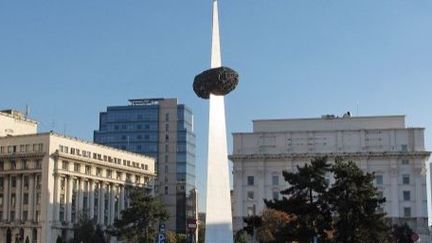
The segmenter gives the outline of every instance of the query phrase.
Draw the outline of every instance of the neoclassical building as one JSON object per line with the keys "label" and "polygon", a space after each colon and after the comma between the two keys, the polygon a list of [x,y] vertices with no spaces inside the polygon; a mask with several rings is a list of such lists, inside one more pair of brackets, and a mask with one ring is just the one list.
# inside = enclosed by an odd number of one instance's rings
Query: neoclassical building
{"label": "neoclassical building", "polygon": [[[320,156],[328,156],[331,162],[337,155],[354,162],[366,172],[375,172],[376,177],[375,184],[382,196],[387,199],[383,209],[394,223],[402,223],[406,222],[421,236],[422,242],[429,242],[426,181],[425,164],[430,154],[424,147],[424,128],[406,127],[404,116],[389,116],[355,117],[346,114],[342,117],[327,115],[320,118],[302,119],[259,120],[253,121],[253,131],[244,133],[233,133],[233,151],[230,158],[233,162],[234,184],[233,214],[235,231],[243,227],[242,217],[260,213],[265,206],[262,199],[279,199],[282,195],[278,192],[289,187],[282,175],[282,171],[295,171],[297,166],[302,166],[313,158]],[[331,183],[333,179],[329,175],[328,179]]]}
{"label": "neoclassical building", "polygon": [[[113,224],[115,218],[120,216],[120,211],[128,206],[126,185],[130,185],[142,187],[152,192],[155,173],[154,166],[155,162],[153,158],[57,134],[51,133],[29,134],[0,137],[0,242],[14,242],[17,238],[25,241],[41,243],[55,242],[58,236],[68,240],[73,237],[73,226],[81,215],[85,214],[96,220],[98,224],[105,226]],[[115,243],[115,238],[110,240]]]}

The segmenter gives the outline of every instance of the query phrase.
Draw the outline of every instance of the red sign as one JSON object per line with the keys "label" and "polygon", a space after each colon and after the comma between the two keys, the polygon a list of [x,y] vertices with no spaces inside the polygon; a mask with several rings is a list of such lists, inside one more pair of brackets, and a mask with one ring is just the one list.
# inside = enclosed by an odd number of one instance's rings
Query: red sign
{"label": "red sign", "polygon": [[419,240],[419,235],[415,233],[414,232],[411,236],[411,240],[413,240],[415,242]]}

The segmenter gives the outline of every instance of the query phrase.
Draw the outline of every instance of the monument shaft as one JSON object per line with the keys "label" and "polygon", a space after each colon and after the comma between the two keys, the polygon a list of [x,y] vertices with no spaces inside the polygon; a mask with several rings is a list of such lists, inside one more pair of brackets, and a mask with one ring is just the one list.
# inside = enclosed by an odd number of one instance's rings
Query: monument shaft
{"label": "monument shaft", "polygon": [[[209,119],[208,154],[207,174],[206,209],[206,226],[205,241],[208,243],[233,243],[231,203],[229,179],[229,168],[227,150],[227,145],[224,96],[218,95],[210,94],[209,101]],[[218,8],[217,0],[213,0],[212,41],[211,64],[211,68],[221,67],[221,57],[219,31]]]}

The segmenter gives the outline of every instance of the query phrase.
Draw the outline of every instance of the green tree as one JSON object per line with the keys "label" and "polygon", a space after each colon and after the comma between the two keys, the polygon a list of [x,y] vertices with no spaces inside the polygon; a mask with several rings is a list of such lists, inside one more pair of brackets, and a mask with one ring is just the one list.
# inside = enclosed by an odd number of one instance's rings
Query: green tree
{"label": "green tree", "polygon": [[107,242],[104,236],[104,232],[102,230],[99,225],[96,225],[95,221],[89,218],[85,215],[81,215],[78,220],[78,222],[74,227],[74,237],[72,241],[72,243],[103,243]]}
{"label": "green tree", "polygon": [[248,236],[245,230],[240,230],[237,232],[236,233],[234,237],[234,243],[247,243],[248,241]]}
{"label": "green tree", "polygon": [[320,242],[324,242],[327,237],[327,231],[332,230],[332,220],[330,208],[325,196],[328,190],[328,183],[326,180],[325,175],[330,172],[330,165],[325,157],[313,159],[310,164],[301,167],[297,166],[297,172],[283,172],[284,179],[289,183],[290,187],[280,193],[286,196],[279,200],[265,201],[267,207],[287,213],[289,215],[296,215],[295,219],[285,226],[285,229],[280,231],[280,235],[275,235],[276,238],[283,238],[288,241],[311,242],[315,238],[320,239]]}
{"label": "green tree", "polygon": [[353,161],[346,162],[340,159],[337,159],[332,169],[334,175],[335,181],[326,196],[333,212],[334,216],[333,220],[335,229],[334,236],[336,242],[340,242],[361,243],[359,242],[379,243],[386,242],[389,238],[389,228],[384,218],[385,214],[378,212],[378,209],[385,201],[384,197],[379,199],[377,189],[373,186],[374,174],[363,172]]}
{"label": "green tree", "polygon": [[56,243],[63,243],[63,241],[61,237],[59,235],[56,240]]}
{"label": "green tree", "polygon": [[404,225],[393,225],[392,232],[393,242],[396,243],[414,243],[414,242],[411,237],[414,233],[414,231],[406,224],[402,224]]}
{"label": "green tree", "polygon": [[121,218],[115,220],[113,228],[108,231],[110,234],[132,242],[143,243],[153,243],[155,239],[157,231],[157,222],[168,220],[168,213],[160,201],[147,193],[144,189],[136,187],[128,187],[128,195],[130,203],[130,206],[121,212]]}

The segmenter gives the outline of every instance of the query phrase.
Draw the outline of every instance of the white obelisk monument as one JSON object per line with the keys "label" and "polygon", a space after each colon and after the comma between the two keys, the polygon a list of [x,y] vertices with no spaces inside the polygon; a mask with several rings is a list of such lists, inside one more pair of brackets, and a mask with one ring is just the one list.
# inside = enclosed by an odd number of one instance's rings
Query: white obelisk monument
{"label": "white obelisk monument", "polygon": [[[229,166],[228,161],[227,146],[225,112],[224,95],[218,95],[210,94],[209,101],[209,124],[208,147],[207,181],[206,200],[206,220],[205,243],[233,243],[231,203],[229,177]],[[222,66],[221,59],[218,12],[218,0],[213,0],[212,30],[211,61],[211,68],[217,68]]]}

